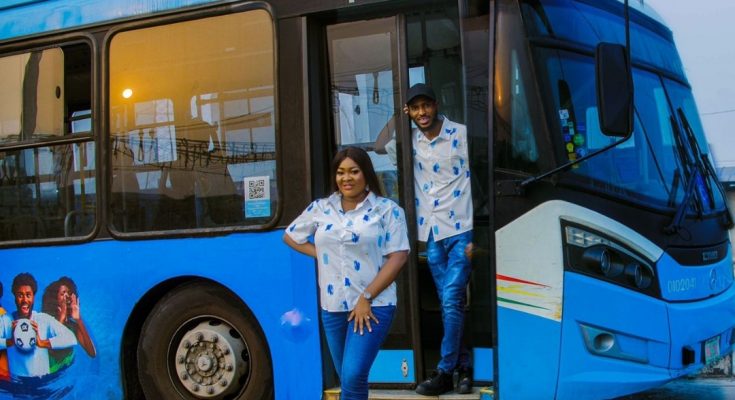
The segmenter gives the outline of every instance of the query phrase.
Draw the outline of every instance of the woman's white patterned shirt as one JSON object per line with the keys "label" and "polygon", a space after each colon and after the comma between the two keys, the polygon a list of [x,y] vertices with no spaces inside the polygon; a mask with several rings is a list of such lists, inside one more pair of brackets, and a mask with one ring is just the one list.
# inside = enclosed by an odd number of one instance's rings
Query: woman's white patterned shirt
{"label": "woman's white patterned shirt", "polygon": [[[313,235],[317,257],[321,307],[328,311],[349,311],[353,309],[363,291],[371,283],[382,267],[387,255],[396,251],[409,250],[409,245],[404,211],[393,200],[377,196],[371,192],[355,209],[346,212],[342,210],[340,194],[336,192],[327,198],[315,200],[304,211],[287,229],[286,233],[296,242],[300,244],[304,243]],[[396,293],[396,286],[394,282],[373,299],[372,306],[395,305],[397,300]]]}

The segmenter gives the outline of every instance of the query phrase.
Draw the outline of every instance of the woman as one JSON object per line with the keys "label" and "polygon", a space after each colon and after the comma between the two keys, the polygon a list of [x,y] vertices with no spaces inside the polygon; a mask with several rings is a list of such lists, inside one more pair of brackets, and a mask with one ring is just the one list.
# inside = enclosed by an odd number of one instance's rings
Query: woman
{"label": "woman", "polygon": [[[368,399],[368,373],[382,343],[387,335],[395,312],[396,296],[395,280],[407,258],[409,248],[404,212],[395,202],[382,196],[378,180],[370,159],[366,152],[360,148],[348,147],[337,153],[331,165],[331,179],[334,192],[329,198],[315,200],[287,229],[283,240],[293,249],[317,259],[319,280],[322,323],[335,367],[340,378],[342,400]],[[307,241],[313,234],[314,244]]]}
{"label": "woman", "polygon": [[[68,277],[61,277],[60,279],[52,283],[45,289],[42,304],[42,311],[47,314],[51,315],[73,332],[78,342],[90,357],[96,357],[96,350],[92,340],[81,317],[76,285],[72,279]],[[73,360],[73,348],[49,350],[50,369],[52,373],[57,371],[71,364]]]}

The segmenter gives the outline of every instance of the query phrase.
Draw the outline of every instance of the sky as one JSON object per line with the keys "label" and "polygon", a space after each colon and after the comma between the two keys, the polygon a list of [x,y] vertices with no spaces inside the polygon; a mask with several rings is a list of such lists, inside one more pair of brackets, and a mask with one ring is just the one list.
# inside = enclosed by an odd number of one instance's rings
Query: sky
{"label": "sky", "polygon": [[[708,141],[716,163],[718,167],[735,167],[735,0],[643,0],[645,4],[655,9],[671,29],[695,97]],[[638,2],[642,0],[628,0]]]}

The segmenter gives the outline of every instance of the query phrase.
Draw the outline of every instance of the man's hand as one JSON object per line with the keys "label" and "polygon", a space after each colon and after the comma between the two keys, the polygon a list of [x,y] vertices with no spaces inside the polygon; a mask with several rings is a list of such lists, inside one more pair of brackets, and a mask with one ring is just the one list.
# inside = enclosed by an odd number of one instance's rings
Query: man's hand
{"label": "man's hand", "polygon": [[15,328],[17,324],[17,320],[13,320],[12,322],[11,329],[11,335],[10,337],[5,339],[6,341],[6,348],[9,348],[15,346],[14,334]]}
{"label": "man's hand", "polygon": [[469,243],[465,248],[465,256],[470,260],[472,260],[472,257],[474,249],[474,245],[473,243]]}
{"label": "man's hand", "polygon": [[35,321],[31,320],[31,325],[35,332],[36,336],[36,343],[37,347],[42,348],[51,349],[51,345],[50,340],[46,339],[46,340],[41,339],[39,333],[38,323]]}

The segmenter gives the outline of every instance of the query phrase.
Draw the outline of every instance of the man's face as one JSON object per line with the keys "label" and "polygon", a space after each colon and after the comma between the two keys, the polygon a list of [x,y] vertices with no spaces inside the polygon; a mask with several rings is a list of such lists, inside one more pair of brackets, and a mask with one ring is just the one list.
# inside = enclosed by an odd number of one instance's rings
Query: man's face
{"label": "man's face", "polygon": [[34,301],[34,293],[30,285],[22,285],[16,290],[15,295],[15,300],[19,318],[30,318],[33,307]]}
{"label": "man's face", "polygon": [[409,117],[417,125],[420,130],[425,131],[430,129],[436,120],[437,110],[437,103],[429,98],[427,97],[421,96],[413,99],[411,102],[407,104]]}

